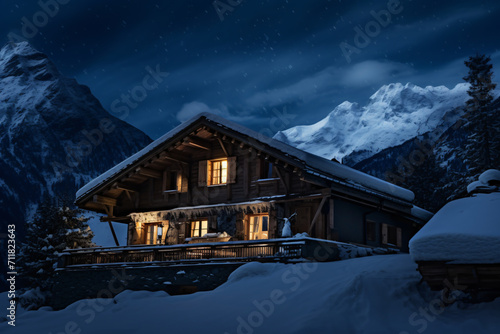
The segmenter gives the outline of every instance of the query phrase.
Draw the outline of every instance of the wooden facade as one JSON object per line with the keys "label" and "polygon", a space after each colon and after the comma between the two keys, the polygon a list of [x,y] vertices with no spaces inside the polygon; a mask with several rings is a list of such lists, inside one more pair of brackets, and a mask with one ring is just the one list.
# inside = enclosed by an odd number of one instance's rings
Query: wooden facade
{"label": "wooden facade", "polygon": [[[291,221],[293,233],[308,233],[311,237],[370,245],[392,247],[407,251],[409,240],[425,220],[412,215],[412,203],[406,199],[360,185],[318,168],[318,164],[311,164],[304,152],[284,145],[240,126],[208,114],[202,115],[178,127],[143,150],[79,191],[76,202],[81,208],[106,214],[104,221],[128,224],[128,245],[149,244],[173,245],[187,243],[268,239],[280,238],[285,217],[296,214]],[[327,166],[339,163],[315,157]]]}

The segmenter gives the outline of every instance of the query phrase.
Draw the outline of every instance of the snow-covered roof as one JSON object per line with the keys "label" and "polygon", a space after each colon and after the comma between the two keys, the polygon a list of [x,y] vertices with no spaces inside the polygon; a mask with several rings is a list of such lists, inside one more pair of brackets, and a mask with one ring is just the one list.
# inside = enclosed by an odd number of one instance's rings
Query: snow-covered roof
{"label": "snow-covered roof", "polygon": [[467,191],[469,194],[474,193],[478,193],[480,192],[487,193],[495,191],[498,189],[498,184],[500,184],[500,170],[491,169],[484,172],[479,176],[478,181],[471,182],[467,187]]}
{"label": "snow-covered roof", "polygon": [[496,192],[489,194],[478,194],[474,196],[453,201],[445,205],[409,242],[410,253],[415,261],[450,261],[466,263],[500,263],[500,192]]}
{"label": "snow-covered roof", "polygon": [[302,162],[307,172],[312,174],[329,175],[335,178],[355,187],[360,186],[378,193],[386,194],[393,198],[402,200],[410,203],[414,198],[413,192],[346,166],[306,152],[252,130],[213,114],[207,113],[201,113],[176,127],[147,146],[143,149],[96,178],[80,189],[76,194],[77,201],[92,191],[106,183],[116,175],[142,160],[145,156],[153,152],[174,136],[193,125],[198,121],[205,120],[215,126],[237,132],[271,148],[279,151],[284,155],[292,159],[299,160],[298,163]]}

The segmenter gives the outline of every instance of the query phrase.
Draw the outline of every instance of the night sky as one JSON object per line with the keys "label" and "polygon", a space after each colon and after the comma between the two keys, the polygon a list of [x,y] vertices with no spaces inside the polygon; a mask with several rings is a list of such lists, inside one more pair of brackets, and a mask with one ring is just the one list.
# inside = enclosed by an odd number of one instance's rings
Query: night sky
{"label": "night sky", "polygon": [[500,70],[499,32],[500,28],[500,4],[499,0],[485,1],[399,1],[295,0],[282,1],[222,0],[216,2],[219,12],[215,9],[213,0],[152,1],[59,0],[59,8],[54,7],[55,0],[25,1],[2,0],[0,6],[0,35],[2,45],[11,40],[24,39],[51,58],[65,76],[74,77],[81,83],[87,85],[107,110],[156,138],[199,111],[211,111],[257,130],[267,129],[274,132],[299,124],[311,124],[326,116],[335,106],[346,100],[363,103],[382,85],[394,82],[410,82],[420,85],[445,85],[450,88],[461,82],[466,70],[463,62],[468,56],[480,53],[491,55],[495,69]]}

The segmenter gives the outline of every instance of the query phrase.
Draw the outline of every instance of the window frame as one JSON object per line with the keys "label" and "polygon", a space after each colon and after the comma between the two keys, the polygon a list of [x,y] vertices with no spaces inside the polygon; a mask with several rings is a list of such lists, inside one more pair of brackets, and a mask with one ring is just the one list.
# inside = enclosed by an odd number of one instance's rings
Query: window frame
{"label": "window frame", "polygon": [[165,231],[165,225],[164,227],[162,223],[146,223],[144,224],[145,234],[145,239],[144,241],[146,245],[160,245],[164,243],[166,236],[166,230],[168,231],[168,226]]}
{"label": "window frame", "polygon": [[215,159],[207,161],[207,182],[209,186],[215,186],[224,185],[228,184],[229,161],[226,157],[221,159]]}
{"label": "window frame", "polygon": [[[209,228],[208,223],[208,219],[206,218],[198,218],[200,219],[195,219],[190,221],[190,230],[189,228],[191,238],[199,238],[208,233]],[[206,223],[205,229],[203,225],[203,223]],[[198,227],[197,228],[195,224],[199,223]],[[196,231],[198,235],[193,235],[195,234],[194,232]],[[205,233],[202,232],[205,231]]]}
{"label": "window frame", "polygon": [[[264,240],[269,239],[270,227],[270,218],[269,214],[265,213],[267,214],[253,214],[247,215],[247,222],[248,240]],[[261,238],[255,239],[255,234],[259,234],[264,233],[264,231],[267,236],[267,238]],[[264,217],[267,221],[267,226],[266,231],[262,228],[264,224]],[[253,222],[257,219],[257,225]],[[258,226],[257,232],[256,230],[255,230],[255,226]]]}
{"label": "window frame", "polygon": [[[381,243],[386,246],[390,246],[388,247],[394,246],[398,248],[402,248],[402,228],[397,226],[383,223],[381,227],[382,231],[382,238]],[[392,237],[391,239],[395,237],[395,240],[389,240],[390,235]],[[397,241],[394,243],[390,241],[392,241]],[[391,230],[391,232],[388,231]]]}

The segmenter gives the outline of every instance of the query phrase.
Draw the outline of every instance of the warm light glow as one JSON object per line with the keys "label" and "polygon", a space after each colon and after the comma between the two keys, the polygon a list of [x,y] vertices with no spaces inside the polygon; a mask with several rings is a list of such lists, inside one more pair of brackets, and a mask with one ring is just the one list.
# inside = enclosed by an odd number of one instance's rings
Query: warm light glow
{"label": "warm light glow", "polygon": [[249,240],[269,239],[268,238],[268,232],[269,216],[265,215],[259,215],[255,216],[250,216],[249,219]]}
{"label": "warm light glow", "polygon": [[227,183],[228,167],[228,161],[226,160],[217,160],[211,162],[211,174],[212,172],[211,179],[211,185],[225,184]]}
{"label": "warm light glow", "polygon": [[191,237],[201,237],[208,233],[208,220],[198,220],[196,221],[192,221],[191,224]]}
{"label": "warm light glow", "polygon": [[227,183],[227,170],[228,164],[227,160],[224,160],[220,163],[222,164],[221,169],[221,183]]}

